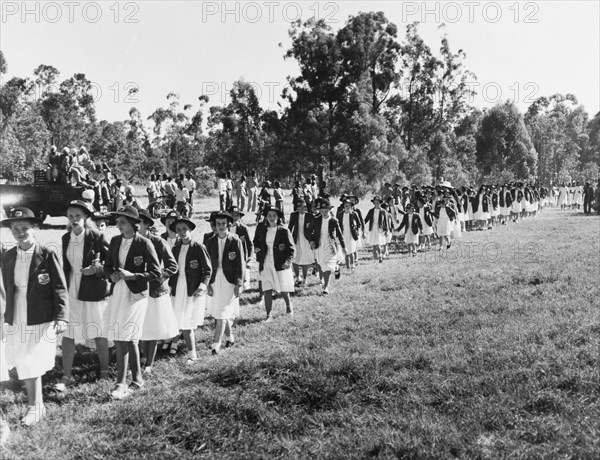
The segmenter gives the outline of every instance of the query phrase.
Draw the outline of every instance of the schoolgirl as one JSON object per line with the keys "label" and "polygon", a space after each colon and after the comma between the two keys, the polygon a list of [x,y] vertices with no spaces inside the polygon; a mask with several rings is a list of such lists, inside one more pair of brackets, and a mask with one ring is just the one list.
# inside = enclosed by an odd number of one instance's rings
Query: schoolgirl
{"label": "schoolgirl", "polygon": [[[344,242],[346,257],[346,267],[352,272],[354,272],[356,263],[354,258],[357,251],[357,244],[359,237],[359,233],[361,229],[361,225],[357,213],[353,211],[353,200],[349,198],[346,198],[343,203],[343,211],[336,216],[339,223]],[[392,205],[393,203],[393,196],[392,198]]]}
{"label": "schoolgirl", "polygon": [[287,314],[293,315],[293,308],[290,300],[289,293],[294,291],[294,279],[291,264],[295,254],[295,246],[291,232],[281,225],[282,216],[279,210],[273,207],[267,206],[263,211],[265,218],[264,225],[256,229],[255,242],[255,250],[259,267],[259,271],[264,297],[267,323],[272,321],[272,296],[273,290],[281,293],[286,305]]}
{"label": "schoolgirl", "polygon": [[475,200],[475,191],[471,188],[467,189],[468,200],[467,209],[466,230],[471,231],[476,229],[475,216],[475,212],[473,207]]}
{"label": "schoolgirl", "polygon": [[560,206],[561,210],[567,209],[565,208],[570,205],[570,201],[569,198],[570,196],[569,189],[564,182],[563,183],[559,190],[558,201],[558,206]]}
{"label": "schoolgirl", "polygon": [[208,297],[207,302],[209,314],[216,320],[214,337],[211,347],[213,356],[218,354],[222,344],[223,336],[225,336],[226,348],[234,345],[235,341],[233,333],[233,322],[239,314],[239,296],[243,289],[243,284],[245,257],[243,246],[239,237],[229,231],[229,227],[233,222],[232,216],[224,212],[212,215],[217,234],[209,240],[207,248],[212,266],[212,271],[208,288]]}
{"label": "schoolgirl", "polygon": [[441,251],[445,240],[447,249],[450,249],[451,245],[449,238],[452,230],[453,222],[456,217],[456,210],[450,201],[451,196],[449,193],[445,193],[442,199],[436,202],[434,213],[438,220],[438,224],[437,232],[439,239],[440,246],[438,250]]}
{"label": "schoolgirl", "polygon": [[140,235],[150,240],[157,254],[162,275],[157,279],[149,281],[149,293],[148,306],[145,317],[141,337],[142,353],[141,364],[144,365],[143,377],[147,377],[151,374],[157,348],[157,341],[172,339],[180,333],[170,296],[170,289],[167,281],[177,273],[178,267],[176,260],[166,241],[153,233],[154,228],[154,221],[147,210],[139,210],[140,219]]}
{"label": "schoolgirl", "polygon": [[254,256],[254,249],[253,242],[249,235],[248,227],[242,222],[242,218],[245,214],[236,206],[233,206],[226,211],[233,217],[233,222],[230,229],[230,232],[238,236],[242,244],[245,262],[244,269],[244,274],[243,278],[244,282],[243,286],[244,290],[249,289],[250,285],[250,274],[252,257]]}
{"label": "schoolgirl", "polygon": [[529,217],[531,216],[531,212],[532,196],[529,186],[525,185],[523,189],[523,197],[521,203],[522,211],[521,216],[522,218]]}
{"label": "schoolgirl", "polygon": [[358,249],[363,248],[363,240],[365,237],[365,224],[363,216],[361,210],[358,208],[359,198],[353,195],[348,195],[346,198],[352,202],[352,211],[356,213],[358,217],[360,225],[359,232],[359,237],[357,241],[356,250],[353,254],[354,268],[356,268],[358,264]]}
{"label": "schoolgirl", "polygon": [[71,231],[62,235],[62,247],[63,267],[68,289],[68,299],[70,314],[70,322],[62,337],[62,355],[63,377],[54,387],[55,391],[64,392],[72,377],[72,369],[77,343],[82,343],[93,338],[100,363],[100,378],[105,379],[109,377],[109,359],[108,344],[105,331],[101,330],[106,304],[105,300],[110,292],[109,282],[103,275],[103,265],[107,256],[109,245],[102,233],[89,227],[88,219],[95,213],[92,205],[83,201],[76,200],[70,202],[66,212]]}
{"label": "schoolgirl", "polygon": [[485,188],[482,184],[476,196],[472,197],[471,201],[473,210],[473,220],[476,222],[477,230],[484,230],[487,219],[486,214],[488,211],[488,201],[487,196],[485,192]]}
{"label": "schoolgirl", "polygon": [[500,191],[498,199],[500,211],[500,220],[502,225],[506,225],[506,221],[510,216],[512,204],[512,196],[508,188],[507,184],[503,184]]}
{"label": "schoolgirl", "polygon": [[388,233],[386,240],[386,246],[384,252],[386,258],[389,257],[389,251],[390,245],[395,241],[397,245],[397,241],[400,235],[397,231],[396,233],[395,230],[399,225],[404,214],[403,210],[402,213],[395,204],[393,196],[389,196],[386,201],[382,207],[388,214],[388,227],[390,230]]}
{"label": "schoolgirl", "polygon": [[412,203],[408,203],[405,208],[406,213],[403,217],[402,221],[398,229],[399,233],[405,227],[405,243],[411,256],[415,257],[417,253],[417,247],[419,243],[419,237],[423,227],[419,214],[414,213],[414,206]]}
{"label": "schoolgirl", "polygon": [[386,211],[381,208],[382,199],[377,194],[371,201],[375,207],[369,210],[365,219],[365,225],[369,224],[369,234],[367,242],[373,246],[373,259],[382,262],[382,254],[381,250],[385,247],[387,239],[387,235],[390,230],[388,227],[388,220]]}
{"label": "schoolgirl", "polygon": [[[296,250],[292,263],[294,273],[295,285],[305,287],[307,282],[308,268],[314,264],[315,260],[314,254],[309,241],[314,223],[314,218],[312,214],[308,212],[308,208],[304,199],[301,197],[296,200],[294,205],[297,210],[290,214],[288,228],[292,235]],[[300,277],[300,268],[303,274]]]}
{"label": "schoolgirl", "polygon": [[0,226],[9,228],[18,244],[1,255],[0,262],[1,272],[6,293],[6,310],[4,314],[4,322],[11,326],[14,333],[7,333],[5,345],[5,362],[6,369],[16,368],[19,379],[24,380],[28,401],[28,409],[20,423],[30,426],[40,421],[44,416],[46,411],[43,404],[41,376],[54,367],[58,334],[65,330],[69,317],[66,279],[56,252],[38,243],[35,237],[35,230],[42,223],[29,208],[18,207],[10,210],[9,217],[0,221]]}
{"label": "schoolgirl", "polygon": [[429,204],[424,197],[421,196],[417,198],[418,211],[417,210],[422,226],[420,233],[420,243],[419,248],[421,251],[425,249],[425,244],[427,244],[427,249],[430,250],[431,248],[431,235],[433,234],[432,221],[432,215],[431,208]]}
{"label": "schoolgirl", "polygon": [[489,207],[491,219],[491,227],[495,227],[497,224],[498,218],[500,214],[499,207],[499,196],[498,191],[496,185],[494,185],[491,190],[490,199],[490,205]]}
{"label": "schoolgirl", "polygon": [[213,270],[206,247],[192,238],[192,231],[197,227],[188,217],[180,217],[171,224],[170,228],[177,233],[179,241],[172,250],[178,266],[178,274],[169,279],[174,312],[179,328],[182,332],[187,348],[187,364],[192,363],[198,359],[195,341],[195,329],[204,323],[204,319],[207,303],[208,284]]}
{"label": "schoolgirl", "polygon": [[318,208],[321,214],[315,218],[313,229],[311,236],[311,246],[315,252],[315,258],[322,282],[322,294],[326,296],[329,292],[329,284],[331,271],[336,271],[336,277],[339,272],[338,268],[340,248],[344,255],[346,255],[344,239],[337,219],[331,215],[331,205],[328,199],[323,199],[318,202]]}
{"label": "schoolgirl", "polygon": [[104,233],[109,225],[114,225],[111,215],[108,213],[99,212],[95,212],[91,217],[92,222],[95,224],[96,228],[100,233]]}
{"label": "schoolgirl", "polygon": [[178,241],[177,233],[172,230],[172,225],[181,215],[176,211],[169,211],[165,216],[161,217],[161,223],[165,226],[166,230],[161,234],[161,238],[163,238],[168,244],[170,249],[172,249]]}
{"label": "schoolgirl", "polygon": [[511,211],[513,222],[517,222],[521,215],[522,209],[523,192],[519,183],[516,183],[511,190],[512,207]]}
{"label": "schoolgirl", "polygon": [[[160,278],[161,272],[158,257],[151,241],[138,234],[140,220],[137,208],[124,206],[112,213],[121,234],[112,238],[104,267],[104,273],[114,284],[103,319],[103,334],[107,334],[108,339],[115,341],[117,361],[117,384],[111,394],[113,398],[120,399],[127,397],[132,389],[137,389],[143,386],[138,345],[142,333],[144,320],[148,304],[149,281]],[[127,366],[130,365],[132,374],[132,385],[127,387]]]}
{"label": "schoolgirl", "polygon": [[284,193],[282,189],[279,181],[275,181],[274,183],[273,196],[274,201],[277,208],[284,216],[283,221],[281,222],[285,223],[285,219],[284,198]]}

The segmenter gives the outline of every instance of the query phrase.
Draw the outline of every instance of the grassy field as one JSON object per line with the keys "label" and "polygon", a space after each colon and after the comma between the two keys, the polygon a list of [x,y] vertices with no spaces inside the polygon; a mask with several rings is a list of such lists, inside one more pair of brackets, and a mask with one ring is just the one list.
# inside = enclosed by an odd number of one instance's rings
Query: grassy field
{"label": "grassy field", "polygon": [[[75,360],[76,385],[60,400],[49,389],[60,374],[52,371],[43,378],[48,418],[33,429],[17,427],[26,399],[17,382],[4,383],[0,390],[0,411],[11,421],[12,437],[0,455],[8,459],[203,458],[253,459],[270,458],[600,458],[600,219],[571,211],[547,210],[536,218],[484,232],[468,232],[446,252],[428,252],[413,259],[398,251],[382,264],[372,262],[362,251],[359,269],[352,275],[343,271],[340,281],[335,280],[329,297],[319,296],[318,279],[312,276],[308,287],[294,296],[295,316],[286,317],[282,298],[276,300],[274,323],[266,323],[255,292],[245,293],[241,316],[236,323],[237,346],[211,358],[212,319],[197,332],[201,361],[186,367],[184,353],[175,358],[160,357],[146,386],[129,399],[114,403],[108,396],[113,384],[94,382],[97,361],[93,353],[83,351]],[[59,241],[63,219],[55,219],[39,234],[41,242]],[[199,202],[199,209],[210,210],[214,200]],[[1,241],[11,241],[4,229]]]}

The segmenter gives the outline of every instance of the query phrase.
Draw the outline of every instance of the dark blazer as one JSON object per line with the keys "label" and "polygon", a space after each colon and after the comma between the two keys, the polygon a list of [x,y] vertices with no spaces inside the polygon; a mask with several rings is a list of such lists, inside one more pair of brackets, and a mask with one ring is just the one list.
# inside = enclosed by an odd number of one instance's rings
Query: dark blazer
{"label": "dark blazer", "polygon": [[[286,228],[280,225],[277,228],[273,246],[275,267],[276,271],[282,271],[285,263],[290,264],[295,254],[295,246],[291,232]],[[259,271],[263,271],[265,258],[268,250],[266,242],[267,227],[264,224],[261,228],[257,228],[255,236],[255,246],[260,250],[257,254],[257,260],[259,263]]]}
{"label": "dark blazer", "polygon": [[[433,226],[433,222],[431,217],[432,213],[430,204],[426,204],[423,206],[424,214],[423,212],[425,224],[429,226]],[[418,214],[419,212],[419,208],[415,206],[415,213]]]}
{"label": "dark blazer", "polygon": [[[222,268],[225,276],[228,282],[241,287],[243,285],[245,258],[243,246],[241,241],[237,235],[229,233],[226,238],[222,259]],[[219,237],[209,238],[207,249],[213,269],[210,279],[211,284],[215,282],[219,256]]]}
{"label": "dark blazer", "polygon": [[365,225],[361,210],[357,208],[355,208],[354,211],[357,215],[359,219],[360,225],[361,230],[364,231]]}
{"label": "dark blazer", "polygon": [[[299,220],[299,211],[295,211],[290,214],[290,218],[288,228],[291,231],[294,242],[298,243],[298,237],[300,229],[298,224]],[[307,240],[311,238],[310,237],[314,223],[314,216],[307,212],[304,215],[304,223],[302,231],[304,236]]]}
{"label": "dark blazer", "polygon": [[[359,235],[359,231],[361,228],[361,224],[358,216],[355,211],[351,211],[349,220],[350,224],[350,228],[351,234],[354,240],[358,240]],[[343,211],[337,214],[337,220],[338,220],[341,233],[343,236],[344,229],[343,224],[344,226],[344,213]]]}
{"label": "dark blazer", "polygon": [[208,232],[203,235],[203,240],[202,244],[206,247],[208,243],[208,240],[214,236],[215,236],[215,234],[212,230],[211,232]]}
{"label": "dark blazer", "polygon": [[170,291],[168,280],[176,274],[178,270],[177,262],[167,242],[162,238],[155,235],[149,234],[148,238],[152,243],[154,247],[161,265],[161,275],[158,279],[152,280],[149,282],[150,297],[156,298],[169,293]]}
{"label": "dark blazer", "polygon": [[[82,301],[100,301],[106,298],[110,292],[110,283],[103,275],[103,270],[102,265],[105,261],[108,253],[109,245],[102,233],[93,229],[84,229],[83,258],[82,266],[87,267],[91,266],[94,260],[101,263],[97,265],[98,269],[96,275],[82,275],[80,287],[77,298]],[[68,246],[70,241],[71,231],[62,235],[62,247],[63,267],[66,280],[68,287],[70,282],[71,267],[67,255]]]}
{"label": "dark blazer", "polygon": [[[415,234],[419,233],[423,228],[422,222],[420,216],[415,212],[413,212],[413,217],[411,225],[411,229],[414,235]],[[405,214],[400,225],[397,229],[397,231],[401,231],[404,227],[408,228],[409,215]]]}
{"label": "dark blazer", "polygon": [[[335,242],[336,238],[343,249],[345,245],[339,224],[337,219],[333,217],[329,217],[328,232],[331,240]],[[323,217],[320,215],[315,218],[312,234],[310,240],[314,245],[315,249],[320,246],[320,239]]]}
{"label": "dark blazer", "polygon": [[501,191],[499,194],[499,206],[502,207],[510,207],[512,204],[512,196],[510,192],[511,191]]}
{"label": "dark blazer", "polygon": [[[388,231],[388,221],[386,216],[387,212],[383,209],[379,209],[379,216],[378,227],[385,231]],[[365,224],[369,223],[369,231],[372,231],[373,227],[373,223],[374,207],[368,211],[366,218],[364,220]]]}
{"label": "dark blazer", "polygon": [[[68,321],[69,316],[68,305],[68,297],[66,280],[56,252],[36,242],[29,270],[29,276],[26,296],[27,302],[27,325],[37,325],[57,320]],[[15,286],[14,275],[17,253],[17,247],[15,246],[3,254],[0,260],[0,264],[6,295],[6,310],[3,318],[6,323],[13,324],[15,304]]]}
{"label": "dark blazer", "polygon": [[[149,281],[157,279],[161,276],[161,272],[158,257],[151,241],[137,233],[135,233],[123,268],[135,274],[135,279],[125,281],[131,292],[135,294],[143,293],[149,290]],[[117,235],[111,240],[106,262],[104,266],[104,273],[107,277],[114,272],[118,271],[119,267],[119,250],[122,239],[122,235]]]}
{"label": "dark blazer", "polygon": [[[178,270],[185,270],[185,274],[187,289],[187,294],[190,298],[202,283],[208,285],[212,274],[217,271],[213,269],[206,247],[202,244],[192,239],[188,248],[184,267],[179,266]],[[177,284],[178,276],[172,276],[169,280],[169,284],[171,288],[171,295],[175,297]],[[183,244],[179,242],[173,247],[173,255],[176,261],[179,260],[179,255]]]}
{"label": "dark blazer", "polygon": [[244,250],[245,258],[248,259],[253,256],[254,248],[252,239],[249,236],[248,227],[240,221],[239,221],[237,225],[233,225],[231,228],[232,233],[236,234],[242,242],[242,246]]}
{"label": "dark blazer", "polygon": [[[164,231],[160,236],[163,240],[167,241],[168,237],[168,232]],[[176,244],[179,242],[179,237],[176,237],[175,245]]]}
{"label": "dark blazer", "polygon": [[[456,209],[454,206],[450,205],[446,205],[446,212],[448,216],[450,221],[453,221],[456,217]],[[439,202],[436,202],[434,213],[435,217],[439,219],[439,216],[440,210],[442,206],[442,201],[437,201]]]}

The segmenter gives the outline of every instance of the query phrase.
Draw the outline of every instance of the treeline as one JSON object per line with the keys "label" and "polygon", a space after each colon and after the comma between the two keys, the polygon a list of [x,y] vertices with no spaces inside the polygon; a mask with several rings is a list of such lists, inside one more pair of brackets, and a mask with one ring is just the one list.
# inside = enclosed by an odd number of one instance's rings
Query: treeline
{"label": "treeline", "polygon": [[[444,179],[459,185],[483,181],[492,182],[517,179],[538,180],[545,183],[597,178],[600,164],[600,113],[591,119],[572,94],[537,98],[524,115],[509,100],[483,112],[471,104],[476,77],[466,68],[464,50],[452,51],[447,35],[443,36],[436,51],[426,44],[419,34],[417,23],[408,25],[401,41],[396,27],[379,11],[354,15],[336,32],[323,21],[295,22],[290,29],[291,47],[283,57],[297,61],[301,74],[289,77],[279,111],[262,109],[253,86],[242,79],[234,82],[228,105],[211,105],[208,97],[201,95],[196,106],[181,103],[176,93],[167,94],[167,104],[147,116],[132,107],[127,120],[120,122],[97,121],[91,83],[82,73],[60,82],[57,68],[40,64],[32,78],[13,78],[0,87],[0,166],[2,175],[8,180],[23,180],[35,168],[43,165],[49,146],[87,146],[94,161],[106,162],[128,180],[143,180],[152,172],[192,171],[202,180],[212,179],[215,171],[230,170],[239,175],[256,170],[261,177],[277,178],[289,184],[297,176],[318,172],[334,193],[342,189],[361,195],[384,181],[429,184]],[[2,75],[6,72],[6,62],[0,53]]]}

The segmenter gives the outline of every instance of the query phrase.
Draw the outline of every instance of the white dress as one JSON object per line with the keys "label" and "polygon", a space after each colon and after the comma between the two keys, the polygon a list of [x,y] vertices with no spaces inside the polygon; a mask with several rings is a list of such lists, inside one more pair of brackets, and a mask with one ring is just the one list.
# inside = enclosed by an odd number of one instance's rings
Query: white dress
{"label": "white dress", "polygon": [[297,230],[298,234],[298,238],[295,243],[296,247],[296,252],[292,262],[297,265],[301,266],[308,265],[312,265],[315,261],[315,257],[312,249],[311,249],[309,241],[306,238],[304,234],[304,223],[306,214],[298,213],[298,226]]}
{"label": "white dress", "polygon": [[517,197],[519,193],[519,190],[516,190],[515,193],[515,198],[512,204],[512,212],[519,214],[522,210],[522,208],[521,201],[517,200]]}
{"label": "white dress", "polygon": [[343,220],[342,224],[344,229],[343,233],[343,237],[346,250],[347,254],[351,254],[357,251],[357,241],[353,238],[350,226],[350,213],[343,212]]}
{"label": "white dress", "polygon": [[424,209],[422,206],[419,210],[419,214],[422,223],[423,229],[421,233],[424,236],[428,236],[433,234],[433,228],[426,223],[425,218],[425,214]]}
{"label": "white dress", "polygon": [[445,236],[446,237],[450,236],[452,229],[452,222],[449,217],[444,206],[440,206],[439,215],[437,226],[437,233],[439,237]]}
{"label": "white dress", "polygon": [[[222,267],[222,262],[226,239],[217,237],[218,243],[218,260],[215,278],[213,285],[213,295],[208,297],[207,302],[208,313],[214,318],[218,320],[231,320],[236,318],[240,314],[239,297],[234,296],[234,291],[235,285],[230,283],[225,276]],[[265,288],[263,281],[263,291]]]}
{"label": "white dress", "polygon": [[[148,297],[142,293],[136,294],[132,293],[124,280],[120,280],[115,284],[112,295],[109,299],[107,307],[104,314],[103,323],[103,335],[112,341],[138,342],[141,337],[146,312],[148,304]],[[118,264],[120,268],[124,267],[125,261],[134,238],[123,238],[119,250],[119,259]]]}
{"label": "white dress", "polygon": [[378,245],[383,246],[387,244],[387,240],[384,230],[379,228],[379,220],[380,210],[375,208],[373,210],[373,220],[368,224],[373,226],[372,227],[368,234],[368,244],[373,245]]}
{"label": "white dress", "polygon": [[103,337],[102,332],[103,316],[107,301],[82,301],[78,299],[81,282],[83,276],[81,272],[83,261],[84,237],[86,232],[81,232],[78,236],[71,232],[70,238],[66,253],[66,257],[71,267],[71,271],[69,277],[68,302],[69,308],[69,322],[63,336],[72,339],[77,343],[83,343],[87,340]]}
{"label": "white dress", "polygon": [[483,195],[478,195],[478,208],[476,212],[475,211],[474,220],[480,221],[485,220],[486,220],[486,214],[483,210]]}
{"label": "white dress", "polygon": [[319,242],[319,246],[315,251],[315,257],[318,264],[323,272],[332,271],[336,269],[339,260],[338,252],[339,248],[331,240],[329,234],[329,227],[330,217],[322,219]]}
{"label": "white dress", "polygon": [[419,242],[419,232],[415,233],[413,233],[412,228],[412,223],[414,219],[414,212],[412,215],[408,215],[408,224],[405,231],[405,244],[418,244]]}
{"label": "white dress", "polygon": [[175,295],[172,299],[172,303],[175,316],[179,330],[194,330],[200,325],[204,325],[204,320],[207,300],[206,295],[198,296],[188,296],[187,287],[187,283],[185,275],[186,257],[190,244],[182,244],[177,262],[179,267]]}
{"label": "white dress", "polygon": [[15,288],[15,305],[13,325],[8,325],[5,345],[6,369],[16,368],[19,379],[27,379],[41,376],[54,367],[57,343],[57,338],[52,322],[35,325],[27,325],[27,302],[26,298],[30,266],[35,246],[34,244],[29,250],[24,251],[17,247],[17,254],[14,274]]}
{"label": "white dress", "polygon": [[[149,296],[147,309],[143,327],[141,340],[147,341],[164,340],[170,339],[178,335],[179,329],[170,294],[167,292],[157,298]],[[161,268],[164,266],[161,261]]]}
{"label": "white dress", "polygon": [[500,214],[507,217],[510,216],[510,207],[507,206],[507,197],[508,197],[510,192],[503,192],[504,194],[504,198],[503,203],[504,201],[505,206],[500,207]]}
{"label": "white dress", "polygon": [[263,291],[272,290],[279,292],[294,292],[294,280],[292,268],[285,269],[280,271],[276,271],[274,257],[274,244],[277,228],[275,227],[269,227],[266,234],[267,254],[266,253],[263,266],[263,270],[260,274],[260,278],[262,283],[262,287]]}

